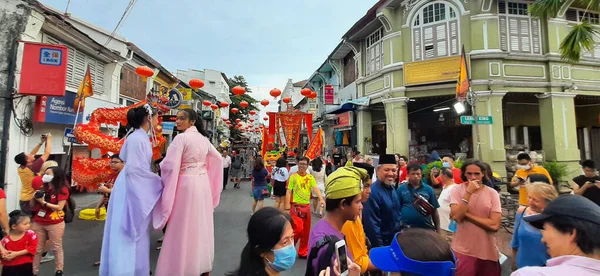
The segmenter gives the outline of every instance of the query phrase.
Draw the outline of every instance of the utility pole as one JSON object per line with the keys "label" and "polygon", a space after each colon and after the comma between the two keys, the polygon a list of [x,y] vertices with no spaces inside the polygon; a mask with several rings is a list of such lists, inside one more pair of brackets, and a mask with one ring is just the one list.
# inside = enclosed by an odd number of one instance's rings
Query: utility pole
{"label": "utility pole", "polygon": [[482,160],[482,156],[480,139],[480,135],[478,119],[477,111],[476,110],[477,96],[472,90],[470,85],[469,87],[469,91],[467,95],[467,102],[471,107],[472,115],[474,119],[475,137],[476,150],[477,150],[479,160]]}

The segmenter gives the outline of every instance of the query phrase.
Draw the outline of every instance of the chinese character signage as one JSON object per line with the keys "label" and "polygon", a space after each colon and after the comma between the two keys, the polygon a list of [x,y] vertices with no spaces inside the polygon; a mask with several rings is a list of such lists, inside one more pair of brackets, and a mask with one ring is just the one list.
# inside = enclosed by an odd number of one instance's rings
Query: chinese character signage
{"label": "chinese character signage", "polygon": [[28,42],[24,42],[23,54],[19,87],[19,93],[23,95],[50,96],[64,96],[66,87],[66,69],[68,53],[68,49],[64,46]]}
{"label": "chinese character signage", "polygon": [[325,103],[326,105],[330,105],[334,104],[334,87],[331,85],[325,85],[324,90],[325,90],[324,93]]}

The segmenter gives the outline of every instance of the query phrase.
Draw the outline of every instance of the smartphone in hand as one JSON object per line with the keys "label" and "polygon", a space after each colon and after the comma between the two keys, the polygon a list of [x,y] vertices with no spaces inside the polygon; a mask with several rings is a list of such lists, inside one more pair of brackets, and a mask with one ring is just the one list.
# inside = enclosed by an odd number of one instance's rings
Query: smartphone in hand
{"label": "smartphone in hand", "polygon": [[348,276],[349,272],[348,265],[347,253],[347,249],[345,240],[341,240],[335,243],[336,252],[336,256],[338,261],[340,276]]}

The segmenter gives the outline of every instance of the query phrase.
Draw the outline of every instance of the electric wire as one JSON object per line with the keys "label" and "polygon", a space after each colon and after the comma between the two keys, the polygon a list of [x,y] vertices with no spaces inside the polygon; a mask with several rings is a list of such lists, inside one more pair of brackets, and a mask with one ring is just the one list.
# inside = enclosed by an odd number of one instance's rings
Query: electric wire
{"label": "electric wire", "polygon": [[106,47],[112,40],[117,33],[118,29],[121,27],[125,20],[127,18],[133,7],[137,1],[138,0],[130,0],[129,4],[128,5],[122,15],[120,19],[115,27],[113,31],[103,46]]}

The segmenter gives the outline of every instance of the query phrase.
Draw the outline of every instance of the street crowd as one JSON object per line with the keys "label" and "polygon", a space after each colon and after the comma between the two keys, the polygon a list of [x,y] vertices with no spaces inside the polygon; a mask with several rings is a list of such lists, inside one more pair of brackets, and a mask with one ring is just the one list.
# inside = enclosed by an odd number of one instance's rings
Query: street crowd
{"label": "street crowd", "polygon": [[[107,210],[99,270],[101,276],[158,275],[210,275],[215,257],[213,212],[232,175],[235,189],[240,187],[242,175],[251,175],[253,203],[247,228],[248,242],[241,249],[241,260],[237,268],[232,267],[228,275],[279,275],[293,267],[297,258],[307,259],[306,275],[501,275],[500,253],[496,245],[496,233],[500,230],[503,217],[500,197],[489,165],[478,160],[465,160],[458,169],[452,156],[442,157],[443,167],[431,173],[429,183],[423,176],[423,167],[401,155],[381,154],[374,167],[372,159],[357,154],[344,163],[335,150],[332,157],[309,159],[299,155],[292,167],[284,156],[278,160],[270,173],[266,168],[264,160],[256,154],[244,162],[236,154],[232,158],[226,150],[220,153],[210,142],[198,114],[190,108],[178,111],[175,125],[180,132],[169,146],[157,170],[153,170],[151,133],[158,122],[157,112],[148,105],[130,110],[127,117],[130,129],[120,153],[110,157],[110,166],[114,173],[108,182],[99,184],[100,197],[96,210],[97,217],[104,206]],[[583,175],[573,178],[573,194],[559,195],[547,170],[534,163],[526,152],[518,155],[519,168],[509,186],[519,188],[519,207],[515,218],[512,242],[514,275],[600,275],[600,180],[593,160],[581,161]],[[65,173],[55,161],[49,160],[52,136],[44,135],[38,145],[29,154],[21,153],[14,158],[22,184],[20,208],[7,214],[4,191],[0,190],[0,224],[3,236],[0,245],[3,275],[38,275],[40,262],[55,261],[55,275],[63,275],[64,257],[62,243],[66,223],[73,221],[74,204],[70,198],[70,186]],[[162,247],[155,272],[150,269],[150,231],[163,231]],[[253,161],[249,172],[240,172],[242,164]],[[265,207],[264,200],[271,197],[275,199],[274,207]],[[320,219],[315,225],[310,224],[313,215]],[[434,191],[435,186],[443,189],[438,197]],[[35,158],[43,145],[44,153]]]}

